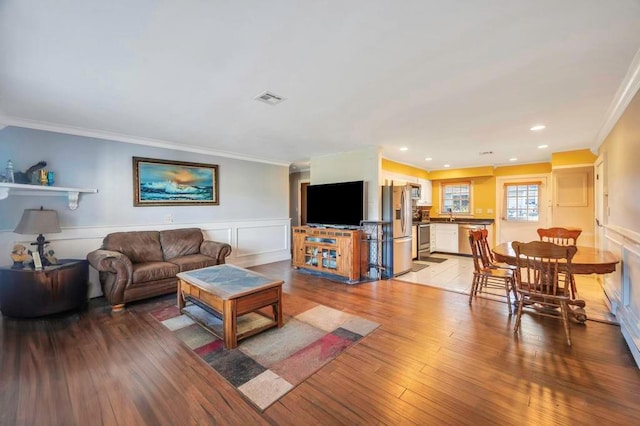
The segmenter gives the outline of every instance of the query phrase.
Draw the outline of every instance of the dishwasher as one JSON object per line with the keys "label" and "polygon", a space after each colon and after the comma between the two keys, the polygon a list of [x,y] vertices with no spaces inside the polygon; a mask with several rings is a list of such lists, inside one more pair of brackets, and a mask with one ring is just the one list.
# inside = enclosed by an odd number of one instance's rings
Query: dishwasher
{"label": "dishwasher", "polygon": [[459,224],[458,227],[458,254],[472,255],[471,248],[469,242],[469,231],[475,231],[485,229],[485,225]]}

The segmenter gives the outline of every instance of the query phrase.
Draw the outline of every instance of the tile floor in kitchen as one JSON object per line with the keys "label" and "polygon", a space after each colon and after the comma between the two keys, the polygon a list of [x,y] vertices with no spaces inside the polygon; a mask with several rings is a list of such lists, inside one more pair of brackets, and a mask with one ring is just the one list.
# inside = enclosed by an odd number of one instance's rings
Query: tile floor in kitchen
{"label": "tile floor in kitchen", "polygon": [[[419,261],[418,263],[427,265],[427,267],[417,272],[409,272],[395,278],[396,280],[435,287],[454,292],[469,294],[473,273],[473,261],[471,257],[452,255],[441,253],[433,253],[431,257],[448,259],[441,263]],[[595,275],[586,276],[582,275],[576,275],[576,283],[579,296],[586,301],[585,310],[589,319],[594,320],[617,323],[615,316],[611,315],[605,302],[605,294],[597,280]],[[497,298],[501,302],[506,301],[505,298]]]}

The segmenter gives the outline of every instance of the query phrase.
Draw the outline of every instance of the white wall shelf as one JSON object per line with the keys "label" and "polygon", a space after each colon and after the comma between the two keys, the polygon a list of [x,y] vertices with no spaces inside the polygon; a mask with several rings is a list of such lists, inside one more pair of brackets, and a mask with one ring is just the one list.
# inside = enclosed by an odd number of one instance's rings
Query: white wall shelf
{"label": "white wall shelf", "polygon": [[64,187],[46,186],[22,184],[10,183],[0,183],[0,200],[4,200],[10,196],[8,195],[28,196],[66,196],[68,200],[69,209],[74,210],[78,208],[80,193],[97,193],[98,189],[72,188]]}

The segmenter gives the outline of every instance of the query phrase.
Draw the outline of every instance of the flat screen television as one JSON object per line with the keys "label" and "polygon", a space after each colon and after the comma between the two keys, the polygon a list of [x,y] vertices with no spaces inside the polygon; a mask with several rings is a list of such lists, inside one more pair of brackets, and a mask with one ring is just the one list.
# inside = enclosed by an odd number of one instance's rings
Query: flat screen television
{"label": "flat screen television", "polygon": [[309,185],[307,188],[307,224],[320,226],[353,227],[360,225],[360,221],[365,218],[365,185],[364,181],[349,182],[315,185]]}

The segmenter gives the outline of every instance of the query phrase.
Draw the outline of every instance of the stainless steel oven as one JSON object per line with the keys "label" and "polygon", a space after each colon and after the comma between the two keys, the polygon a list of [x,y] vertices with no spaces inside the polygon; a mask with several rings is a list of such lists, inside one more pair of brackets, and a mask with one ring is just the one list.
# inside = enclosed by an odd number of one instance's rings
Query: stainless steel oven
{"label": "stainless steel oven", "polygon": [[422,256],[429,256],[431,252],[430,235],[430,222],[421,222],[418,226],[417,238],[418,242],[417,244],[418,250],[418,260]]}

